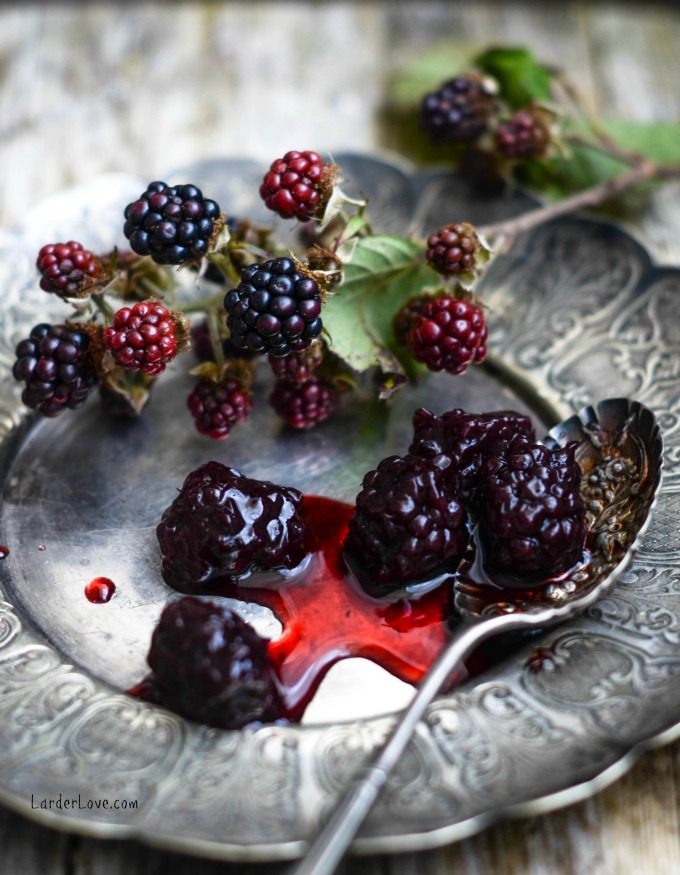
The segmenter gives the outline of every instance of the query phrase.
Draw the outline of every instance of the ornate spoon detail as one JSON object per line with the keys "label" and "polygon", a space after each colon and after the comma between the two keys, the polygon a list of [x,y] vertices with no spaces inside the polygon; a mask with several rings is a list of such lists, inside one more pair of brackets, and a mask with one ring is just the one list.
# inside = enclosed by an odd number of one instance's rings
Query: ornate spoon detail
{"label": "ornate spoon detail", "polygon": [[335,870],[406,747],[419,720],[442,687],[449,689],[464,677],[463,661],[482,641],[505,632],[543,628],[565,620],[588,607],[611,588],[630,563],[641,540],[649,526],[661,483],[663,459],[663,442],[654,413],[638,402],[625,399],[609,399],[588,407],[552,429],[543,443],[554,449],[574,440],[579,441],[576,457],[583,473],[581,492],[586,503],[588,518],[587,559],[566,576],[544,587],[524,590],[500,588],[490,577],[480,574],[478,558],[472,549],[462,563],[455,586],[454,604],[461,617],[451,640],[423,680],[410,706],[406,709],[373,763],[362,772],[361,780],[351,788],[310,847],[308,854],[294,871],[296,875],[329,875]]}

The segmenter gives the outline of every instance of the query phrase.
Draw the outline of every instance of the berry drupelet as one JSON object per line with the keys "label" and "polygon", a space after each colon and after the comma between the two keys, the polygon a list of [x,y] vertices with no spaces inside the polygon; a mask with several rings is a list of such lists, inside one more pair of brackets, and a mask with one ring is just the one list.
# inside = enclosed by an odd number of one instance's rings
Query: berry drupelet
{"label": "berry drupelet", "polygon": [[90,344],[88,333],[62,325],[52,325],[44,323],[33,327],[28,338],[17,344],[13,375],[16,380],[25,382],[26,386],[22,394],[22,400],[25,405],[47,417],[56,417],[67,409],[77,409],[83,405],[90,391],[98,383],[87,354]]}
{"label": "berry drupelet", "polygon": [[151,183],[140,197],[125,208],[124,232],[134,252],[142,256],[148,255],[159,264],[179,265],[199,259],[207,253],[209,244],[220,218],[220,208],[215,201],[204,198],[200,189],[191,184],[170,186],[160,180]]}
{"label": "berry drupelet", "polygon": [[226,294],[224,303],[228,316],[227,320],[232,342],[238,348],[279,357],[307,349],[322,332],[321,309],[322,305],[318,283],[301,272],[297,263],[285,256],[259,264],[251,264],[242,271],[240,285]]}
{"label": "berry drupelet", "polygon": [[317,340],[307,349],[298,353],[292,353],[284,357],[269,356],[269,363],[273,372],[278,379],[296,383],[303,383],[310,379],[323,360],[323,350],[321,341]]}
{"label": "berry drupelet", "polygon": [[525,579],[553,577],[575,565],[581,559],[586,534],[585,505],[580,494],[581,470],[575,459],[576,442],[554,451],[518,435],[511,443],[504,456],[487,459],[482,469],[480,504],[480,533],[485,553],[485,565]]}
{"label": "berry drupelet", "polygon": [[162,574],[166,582],[177,591],[198,594],[215,590],[222,583],[233,583],[255,571],[295,568],[306,556],[305,541],[307,530],[300,513],[302,495],[298,490],[248,478],[233,469],[214,461],[207,463],[188,475],[179,494],[165,512],[156,531],[162,555]]}
{"label": "berry drupelet", "polygon": [[477,254],[480,249],[480,243],[474,227],[466,223],[445,225],[427,238],[426,259],[433,269],[444,276],[453,276],[459,274],[465,274],[473,271],[477,263]]}
{"label": "berry drupelet", "polygon": [[104,346],[111,351],[117,365],[129,371],[139,371],[150,376],[156,376],[164,372],[167,364],[175,358],[178,350],[176,324],[170,311],[158,302],[151,300],[136,303],[132,308],[124,307],[117,311],[113,320],[113,325],[106,328],[103,334]]}
{"label": "berry drupelet", "polygon": [[433,371],[445,371],[453,375],[463,374],[470,364],[480,364],[486,356],[488,330],[482,309],[469,301],[440,296],[427,301],[414,319],[408,338],[411,353],[415,359]]}
{"label": "berry drupelet", "polygon": [[54,293],[63,298],[86,296],[88,289],[102,270],[101,262],[93,253],[83,248],[82,244],[74,241],[64,243],[48,244],[41,248],[37,257],[36,266],[41,275],[40,288],[45,291]]}
{"label": "berry drupelet", "polygon": [[378,593],[389,593],[447,570],[455,570],[468,542],[465,513],[458,492],[456,471],[448,458],[426,459],[409,455],[403,458],[394,455],[381,461],[377,469],[365,474],[362,490],[357,497],[355,514],[350,521],[345,549],[359,574],[365,569],[369,578],[361,583]]}
{"label": "berry drupelet", "polygon": [[187,405],[195,421],[195,425],[198,432],[215,440],[227,438],[233,426],[245,420],[252,411],[253,407],[251,395],[237,379],[226,379],[218,384],[210,380],[201,380],[188,396]]}
{"label": "berry drupelet", "polygon": [[193,597],[185,597],[165,607],[153,634],[147,661],[153,672],[151,680],[158,703],[187,718],[219,728],[233,730],[254,722],[272,722],[280,716],[281,708],[268,653],[268,642],[236,614],[220,605]]}
{"label": "berry drupelet", "polygon": [[284,380],[277,381],[269,399],[270,404],[279,417],[294,429],[305,430],[310,429],[330,417],[340,405],[340,395],[334,387],[313,375],[303,383]]}
{"label": "berry drupelet", "polygon": [[538,110],[530,108],[520,110],[500,125],[496,134],[496,145],[498,152],[506,158],[512,160],[538,159],[544,157],[551,140],[549,128],[546,122],[545,114]]}
{"label": "berry drupelet", "polygon": [[426,94],[422,101],[420,117],[421,125],[432,141],[469,142],[478,139],[486,130],[495,105],[494,97],[485,81],[475,75],[459,76],[444,83],[439,90]]}
{"label": "berry drupelet", "polygon": [[329,192],[324,191],[328,183],[329,169],[318,154],[312,151],[289,151],[282,158],[274,161],[265,175],[259,191],[267,207],[285,219],[296,218],[303,222],[313,218],[320,218],[327,202]]}

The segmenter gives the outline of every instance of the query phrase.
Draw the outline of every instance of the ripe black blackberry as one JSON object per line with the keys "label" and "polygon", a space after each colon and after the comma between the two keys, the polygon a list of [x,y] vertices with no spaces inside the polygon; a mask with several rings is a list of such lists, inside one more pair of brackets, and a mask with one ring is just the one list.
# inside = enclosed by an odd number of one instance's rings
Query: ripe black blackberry
{"label": "ripe black blackberry", "polygon": [[303,383],[284,380],[277,381],[269,399],[269,403],[280,418],[293,428],[303,430],[311,429],[331,416],[340,405],[340,395],[332,385],[320,380],[316,376],[312,376]]}
{"label": "ripe black blackberry", "polygon": [[555,452],[520,435],[512,441],[503,457],[490,458],[485,461],[481,472],[480,513],[480,532],[487,566],[527,580],[556,576],[573,566],[581,559],[586,534],[585,505],[580,494],[581,471],[575,459],[575,442]]}
{"label": "ripe black blackberry", "polygon": [[486,358],[488,330],[482,309],[471,302],[445,295],[432,298],[424,304],[414,319],[408,335],[408,341],[411,353],[416,360],[435,372],[445,371],[453,375],[459,375],[465,372],[470,364],[479,364]]}
{"label": "ripe black blackberry", "polygon": [[280,358],[306,349],[321,333],[323,325],[320,316],[322,303],[317,281],[299,271],[299,265],[290,258],[282,257],[259,264],[251,264],[242,271],[240,285],[226,294],[224,303],[228,316],[227,321],[233,343],[236,347]]}
{"label": "ripe black blackberry", "polygon": [[392,456],[381,461],[377,469],[365,475],[362,490],[357,497],[355,516],[350,520],[345,549],[358,573],[366,572],[365,587],[379,593],[387,593],[447,570],[454,571],[468,543],[465,513],[459,495],[456,470],[448,458],[427,459],[409,455],[403,458]]}
{"label": "ripe black blackberry", "polygon": [[496,145],[498,152],[506,158],[513,160],[539,159],[544,157],[551,140],[549,127],[545,113],[538,109],[529,107],[519,111],[499,126],[496,135]]}
{"label": "ripe black blackberry", "polygon": [[189,719],[223,729],[234,730],[254,722],[271,722],[279,718],[282,710],[268,652],[268,642],[236,614],[220,605],[193,597],[185,597],[165,607],[153,634],[147,661],[153,672],[152,679],[158,703]]}
{"label": "ripe black blackberry", "polygon": [[414,436],[409,451],[413,455],[433,459],[443,454],[451,459],[458,473],[461,490],[466,502],[471,501],[478,482],[482,465],[487,458],[502,458],[515,437],[519,435],[531,441],[535,440],[535,432],[529,417],[512,411],[502,411],[487,413],[467,413],[460,408],[446,412],[439,417],[424,408],[419,408],[413,416]]}
{"label": "ripe black blackberry", "polygon": [[221,583],[233,583],[255,571],[297,567],[305,556],[306,526],[300,514],[302,495],[297,490],[245,477],[236,470],[213,461],[205,464],[188,475],[179,494],[165,512],[156,530],[162,556],[162,575],[166,582],[177,591],[197,594],[216,591]]}
{"label": "ripe black blackberry", "polygon": [[253,405],[251,394],[238,380],[228,378],[218,383],[208,379],[199,381],[187,398],[187,405],[195,421],[195,426],[198,432],[215,440],[227,438],[233,427],[247,418],[252,411]]}
{"label": "ripe black blackberry", "polygon": [[82,244],[75,241],[65,243],[47,244],[40,249],[35,265],[41,274],[40,287],[45,291],[55,293],[61,298],[86,297],[96,277],[102,272],[102,265],[99,259],[91,252],[83,248]]}
{"label": "ripe black blackberry", "polygon": [[42,323],[32,329],[27,339],[21,341],[16,348],[16,360],[13,367],[13,375],[16,380],[25,382],[26,386],[22,393],[22,400],[25,405],[47,417],[56,417],[67,409],[77,409],[84,404],[90,391],[98,383],[88,355],[90,340],[88,333],[60,325]]}
{"label": "ripe black blackberry", "polygon": [[468,142],[478,139],[486,130],[495,106],[495,101],[488,82],[475,75],[457,77],[446,82],[436,91],[426,94],[422,101],[420,118],[422,127],[433,141]]}
{"label": "ripe black blackberry", "polygon": [[477,254],[480,249],[480,242],[474,227],[467,223],[460,223],[446,225],[428,237],[427,242],[426,258],[429,264],[439,273],[445,276],[451,276],[468,273],[474,270],[477,262]]}
{"label": "ripe black blackberry", "polygon": [[210,240],[220,219],[220,207],[215,201],[204,198],[200,189],[193,185],[168,186],[165,182],[155,181],[150,184],[145,192],[125,209],[124,232],[133,250],[139,255],[148,255],[159,264],[179,265],[199,259],[207,253]]}

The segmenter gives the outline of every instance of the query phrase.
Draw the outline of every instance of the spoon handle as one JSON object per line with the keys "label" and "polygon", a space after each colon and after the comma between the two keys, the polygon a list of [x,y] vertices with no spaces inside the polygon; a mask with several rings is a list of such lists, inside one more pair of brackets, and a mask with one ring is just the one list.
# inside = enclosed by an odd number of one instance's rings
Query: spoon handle
{"label": "spoon handle", "polygon": [[303,860],[292,870],[291,875],[330,875],[334,872],[405,749],[419,721],[434,698],[448,680],[455,684],[464,678],[463,661],[476,646],[489,637],[499,633],[540,625],[535,615],[518,613],[492,617],[463,625],[439,656],[422,681],[413,699],[399,720],[373,762],[363,772],[360,778],[346,794],[309,848]]}

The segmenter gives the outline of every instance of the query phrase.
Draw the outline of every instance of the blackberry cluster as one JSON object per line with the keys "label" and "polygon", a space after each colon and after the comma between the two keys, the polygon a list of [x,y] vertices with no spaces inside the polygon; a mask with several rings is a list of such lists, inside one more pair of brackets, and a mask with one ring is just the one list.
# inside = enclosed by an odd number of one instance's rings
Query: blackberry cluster
{"label": "blackberry cluster", "polygon": [[158,703],[189,719],[227,730],[237,729],[254,722],[272,722],[281,716],[281,706],[268,653],[268,642],[237,615],[223,606],[193,597],[185,597],[165,607],[153,634],[147,661],[153,672],[152,681],[156,689]]}
{"label": "blackberry cluster", "polygon": [[539,111],[529,108],[520,110],[508,120],[502,123],[499,127],[496,134],[496,146],[499,153],[508,159],[517,160],[538,159],[544,157],[550,141],[550,133],[543,116]]}
{"label": "blackberry cluster", "polygon": [[102,270],[101,262],[93,253],[83,248],[82,244],[74,241],[63,243],[49,244],[41,247],[35,264],[41,275],[40,288],[48,292],[52,292],[63,298],[78,297],[84,294],[86,289]]}
{"label": "blackberry cluster", "polygon": [[483,311],[471,302],[440,295],[427,301],[414,319],[408,338],[411,353],[416,360],[424,364],[432,371],[445,371],[453,375],[463,374],[470,364],[480,364],[487,354],[486,342],[488,333]]}
{"label": "blackberry cluster", "polygon": [[220,216],[220,208],[215,201],[204,198],[200,189],[193,185],[168,186],[165,182],[155,181],[150,184],[145,192],[125,209],[124,233],[134,251],[139,255],[148,255],[159,264],[179,265],[199,259],[207,253],[209,243]]}
{"label": "blackberry cluster", "polygon": [[323,189],[327,174],[327,166],[318,154],[312,151],[289,151],[282,158],[274,161],[265,175],[259,191],[267,207],[285,219],[296,218],[304,222],[312,218],[321,218],[328,197],[323,197]]}
{"label": "blackberry cluster", "polygon": [[228,436],[233,426],[246,419],[252,411],[253,405],[250,393],[245,389],[239,381],[232,379],[227,379],[219,384],[209,380],[201,380],[188,396],[187,405],[195,421],[195,425],[198,432],[215,440],[221,440]]}
{"label": "blackberry cluster", "polygon": [[77,409],[84,404],[90,391],[97,382],[88,354],[90,339],[86,332],[60,325],[41,323],[32,329],[27,339],[21,341],[16,348],[16,360],[13,366],[13,375],[16,380],[25,382],[26,386],[22,393],[22,400],[25,405],[47,417],[56,417],[67,409]]}
{"label": "blackberry cluster", "polygon": [[157,301],[151,300],[137,303],[131,308],[125,307],[117,311],[113,320],[113,325],[106,328],[103,333],[104,346],[111,351],[117,364],[126,370],[135,372],[139,371],[150,376],[156,376],[163,373],[168,363],[174,359],[177,353],[177,342],[175,322],[170,311]]}
{"label": "blackberry cluster", "polygon": [[489,120],[494,110],[494,98],[480,78],[473,76],[459,76],[444,83],[439,90],[426,94],[422,101],[420,118],[422,127],[433,141],[466,142],[477,140],[486,130]]}
{"label": "blackberry cluster", "polygon": [[296,263],[290,258],[282,257],[259,264],[251,264],[243,270],[239,286],[226,294],[224,303],[228,316],[227,320],[233,344],[240,349],[281,357],[307,349],[322,332],[321,299],[316,281],[300,272]]}
{"label": "blackberry cluster", "polygon": [[296,382],[285,380],[278,380],[269,398],[269,403],[277,414],[282,419],[292,428],[302,430],[310,429],[326,419],[339,407],[340,397],[337,389],[313,375],[304,382]]}
{"label": "blackberry cluster", "polygon": [[394,456],[382,460],[377,469],[365,475],[362,490],[357,497],[355,514],[350,521],[345,547],[357,568],[368,573],[369,577],[364,585],[380,593],[389,592],[456,565],[462,556],[468,542],[465,513],[459,495],[456,471],[448,458],[428,459],[409,455],[403,458]]}
{"label": "blackberry cluster", "polygon": [[323,359],[322,343],[317,340],[307,349],[298,353],[292,353],[284,357],[269,356],[269,363],[274,374],[280,380],[296,383],[304,383],[312,377],[316,369],[321,363]]}
{"label": "blackberry cluster", "polygon": [[211,590],[223,583],[233,583],[255,571],[297,567],[305,556],[306,526],[300,514],[302,495],[297,490],[247,478],[234,469],[213,461],[205,464],[188,475],[178,495],[164,514],[157,528],[157,535],[162,556],[162,574],[166,582],[177,591],[200,594]]}
{"label": "blackberry cluster", "polygon": [[530,579],[557,575],[571,567],[581,558],[586,532],[585,505],[580,495],[581,470],[575,459],[576,442],[554,452],[519,435],[514,439],[503,456],[487,459],[482,469],[480,531],[488,566]]}
{"label": "blackberry cluster", "polygon": [[468,224],[461,223],[446,225],[428,237],[427,242],[426,259],[435,271],[445,276],[451,276],[472,271],[476,265],[476,256],[480,246],[478,237],[473,227]]}

